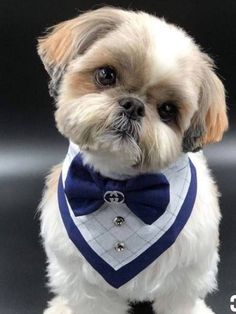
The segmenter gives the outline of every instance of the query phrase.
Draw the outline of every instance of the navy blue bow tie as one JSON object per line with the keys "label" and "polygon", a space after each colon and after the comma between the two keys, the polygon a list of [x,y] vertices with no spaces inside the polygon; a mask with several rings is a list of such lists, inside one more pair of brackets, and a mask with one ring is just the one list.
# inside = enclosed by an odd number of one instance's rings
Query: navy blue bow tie
{"label": "navy blue bow tie", "polygon": [[120,181],[107,178],[102,176],[87,165],[83,165],[81,154],[78,154],[71,163],[65,182],[65,193],[75,216],[87,215],[99,209],[104,203],[125,203],[132,212],[144,222],[150,225],[162,215],[166,209],[169,202],[169,184],[165,176],[161,173],[140,175],[131,179]]}

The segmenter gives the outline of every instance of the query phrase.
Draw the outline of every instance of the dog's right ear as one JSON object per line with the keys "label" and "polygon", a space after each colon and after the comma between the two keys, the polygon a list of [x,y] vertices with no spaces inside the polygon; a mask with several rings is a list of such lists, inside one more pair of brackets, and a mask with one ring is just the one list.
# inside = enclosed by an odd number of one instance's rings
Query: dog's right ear
{"label": "dog's right ear", "polygon": [[38,39],[38,52],[47,71],[51,77],[51,81],[49,85],[50,95],[52,96],[56,96],[59,83],[62,76],[68,64],[76,57],[82,54],[97,40],[105,36],[109,32],[115,29],[122,21],[127,12],[122,10],[108,7],[104,7],[93,11],[89,11],[73,19],[61,23],[53,27],[49,28],[46,35]]}

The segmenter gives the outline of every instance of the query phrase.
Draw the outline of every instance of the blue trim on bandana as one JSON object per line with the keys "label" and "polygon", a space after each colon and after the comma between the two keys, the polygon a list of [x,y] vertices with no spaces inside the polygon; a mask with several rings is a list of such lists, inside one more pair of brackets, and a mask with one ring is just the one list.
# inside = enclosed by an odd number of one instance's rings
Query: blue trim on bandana
{"label": "blue trim on bandana", "polygon": [[197,177],[195,167],[189,158],[191,174],[191,182],[185,199],[173,225],[165,232],[161,238],[136,258],[124,266],[117,270],[114,269],[107,263],[94,251],[92,249],[83,237],[71,218],[64,191],[62,180],[62,176],[60,176],[58,187],[58,197],[59,207],[62,219],[69,237],[74,244],[89,263],[109,284],[115,288],[119,288],[141,272],[153,262],[174,243],[183,228],[187,222],[191,214],[195,201],[197,189]]}

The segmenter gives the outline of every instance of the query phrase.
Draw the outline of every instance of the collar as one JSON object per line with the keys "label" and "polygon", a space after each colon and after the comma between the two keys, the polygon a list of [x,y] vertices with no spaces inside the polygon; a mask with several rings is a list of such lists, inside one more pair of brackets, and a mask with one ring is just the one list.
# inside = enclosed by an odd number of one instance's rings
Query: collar
{"label": "collar", "polygon": [[[169,187],[169,199],[165,206],[164,210],[153,223],[148,224],[141,220],[125,201],[120,202],[120,195],[114,195],[115,201],[110,202],[106,202],[106,195],[104,195],[104,201],[98,206],[97,210],[84,215],[76,215],[73,204],[73,198],[68,198],[66,191],[66,183],[73,164],[80,154],[79,149],[75,144],[70,143],[69,149],[63,164],[62,173],[59,180],[58,187],[58,198],[59,208],[63,222],[69,237],[79,251],[95,270],[113,287],[118,288],[136,276],[153,262],[175,242],[179,234],[187,222],[191,214],[195,201],[197,186],[196,169],[187,154],[183,154],[175,163],[160,172],[155,174],[164,177]],[[96,178],[103,179],[97,173],[93,172]],[[156,191],[157,196],[159,192],[157,186]],[[153,194],[155,198],[155,189]],[[117,189],[116,191],[123,193]]]}

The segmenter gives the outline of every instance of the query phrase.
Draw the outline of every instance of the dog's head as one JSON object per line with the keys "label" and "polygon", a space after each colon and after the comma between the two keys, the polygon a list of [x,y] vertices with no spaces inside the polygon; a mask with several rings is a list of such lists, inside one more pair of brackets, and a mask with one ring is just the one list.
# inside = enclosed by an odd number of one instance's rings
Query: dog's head
{"label": "dog's head", "polygon": [[39,39],[38,51],[51,78],[50,89],[56,99],[57,110],[55,115],[58,128],[62,134],[79,145],[80,149],[112,169],[135,169],[139,171],[148,171],[165,167],[176,159],[182,151],[195,151],[208,143],[219,141],[227,127],[227,122],[224,87],[214,71],[213,62],[183,30],[160,19],[143,12],[135,12],[112,8],[103,8],[85,13],[76,18],[63,22],[49,30],[47,35]]}

